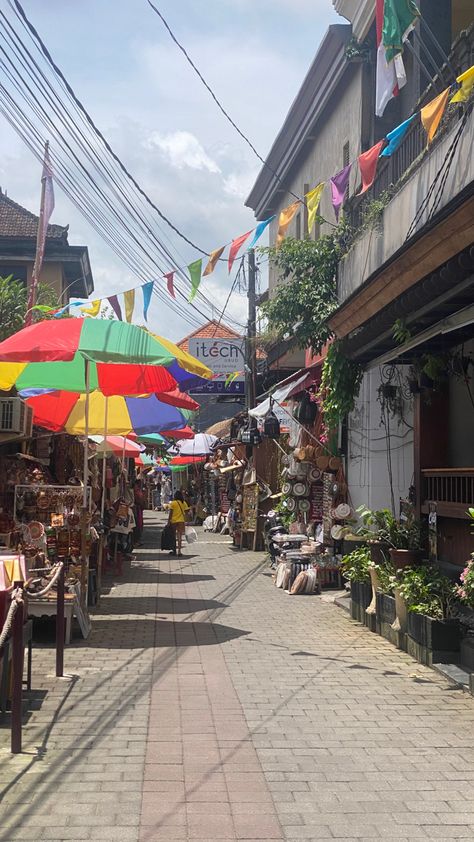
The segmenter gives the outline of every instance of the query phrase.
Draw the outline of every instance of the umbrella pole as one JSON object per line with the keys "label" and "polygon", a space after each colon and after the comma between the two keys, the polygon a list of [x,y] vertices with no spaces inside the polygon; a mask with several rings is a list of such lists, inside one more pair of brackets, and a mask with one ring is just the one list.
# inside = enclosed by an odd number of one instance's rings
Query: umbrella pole
{"label": "umbrella pole", "polygon": [[[97,566],[97,601],[99,602],[101,594],[102,563],[104,550],[106,545],[105,534],[102,526],[100,538]],[[101,521],[103,526],[105,509],[106,483],[106,469],[107,463],[106,454],[106,450],[104,450],[102,465],[102,486],[101,509]],[[108,428],[108,395],[105,399],[104,426],[104,444],[106,445],[107,432]]]}
{"label": "umbrella pole", "polygon": [[86,611],[87,601],[88,575],[87,536],[87,530],[88,526],[87,521],[88,479],[88,448],[89,426],[89,400],[90,378],[90,363],[86,358],[85,363],[85,428],[84,451],[83,492],[83,514],[81,524],[81,607]]}

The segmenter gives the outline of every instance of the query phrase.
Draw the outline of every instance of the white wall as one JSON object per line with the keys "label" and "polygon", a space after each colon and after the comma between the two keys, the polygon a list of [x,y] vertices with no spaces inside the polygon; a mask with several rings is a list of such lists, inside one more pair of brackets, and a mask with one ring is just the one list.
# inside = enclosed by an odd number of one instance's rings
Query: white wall
{"label": "white wall", "polygon": [[[388,461],[388,446],[386,429],[381,423],[381,407],[378,397],[378,390],[381,380],[379,370],[374,370],[365,374],[355,409],[349,418],[348,427],[347,478],[351,502],[354,508],[364,505],[372,509],[392,508]],[[413,404],[409,401],[404,403],[404,416],[409,426],[399,422],[398,416],[390,417],[390,449],[396,514],[398,511],[400,498],[406,499],[413,480],[414,465],[413,452]]]}

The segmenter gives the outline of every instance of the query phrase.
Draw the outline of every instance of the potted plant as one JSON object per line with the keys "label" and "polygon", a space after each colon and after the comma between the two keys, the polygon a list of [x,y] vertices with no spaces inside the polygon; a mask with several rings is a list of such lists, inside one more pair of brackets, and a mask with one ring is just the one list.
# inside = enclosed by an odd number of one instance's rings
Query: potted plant
{"label": "potted plant", "polygon": [[411,566],[421,562],[424,532],[422,523],[413,517],[405,515],[399,521],[388,508],[374,511],[361,507],[357,510],[360,515],[363,524],[358,532],[368,541],[372,541],[377,547],[378,551],[390,556],[391,561],[395,569]]}
{"label": "potted plant", "polygon": [[371,600],[372,591],[371,589],[369,567],[371,558],[370,555],[370,550],[367,545],[360,545],[342,558],[341,565],[343,576],[350,582],[351,592],[351,614],[352,618],[360,622],[364,622],[364,617],[365,611]]}
{"label": "potted plant", "polygon": [[456,587],[449,578],[443,575],[432,564],[414,568],[407,568],[397,573],[399,591],[408,609],[408,620],[407,627],[408,637],[415,646],[409,647],[413,655],[422,662],[429,664],[447,659],[447,653],[454,653],[459,650],[460,640],[460,626],[458,620],[452,616],[457,597]]}

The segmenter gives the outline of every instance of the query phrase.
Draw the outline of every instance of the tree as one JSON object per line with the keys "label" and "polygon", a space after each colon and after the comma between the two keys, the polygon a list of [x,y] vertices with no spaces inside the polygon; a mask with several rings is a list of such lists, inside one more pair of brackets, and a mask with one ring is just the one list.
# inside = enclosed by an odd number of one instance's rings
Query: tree
{"label": "tree", "polygon": [[[24,283],[11,275],[5,278],[0,277],[0,342],[7,338],[24,327],[27,304],[27,290]],[[53,308],[58,308],[56,291],[45,283],[38,285],[36,300],[38,305]],[[47,313],[41,312],[36,315],[36,319],[49,318]]]}

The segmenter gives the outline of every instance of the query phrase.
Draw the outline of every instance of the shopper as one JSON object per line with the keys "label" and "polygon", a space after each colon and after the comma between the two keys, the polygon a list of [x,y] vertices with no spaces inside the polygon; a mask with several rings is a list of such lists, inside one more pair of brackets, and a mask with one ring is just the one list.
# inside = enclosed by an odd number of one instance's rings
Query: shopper
{"label": "shopper", "polygon": [[154,510],[158,512],[161,508],[161,496],[162,486],[160,477],[157,477],[154,482],[153,502]]}
{"label": "shopper", "polygon": [[171,554],[176,554],[176,548],[178,557],[182,556],[182,543],[185,532],[185,523],[189,506],[184,500],[183,496],[180,490],[176,490],[173,501],[165,505],[169,510],[169,522],[174,531],[175,547]]}
{"label": "shopper", "polygon": [[142,487],[141,481],[137,479],[134,484],[133,490],[134,492],[134,512],[136,524],[134,532],[135,542],[135,546],[142,547],[143,520],[143,513],[145,506],[145,496]]}
{"label": "shopper", "polygon": [[172,488],[171,480],[169,476],[164,476],[162,483],[162,502],[165,506],[165,504],[169,504],[171,500]]}

